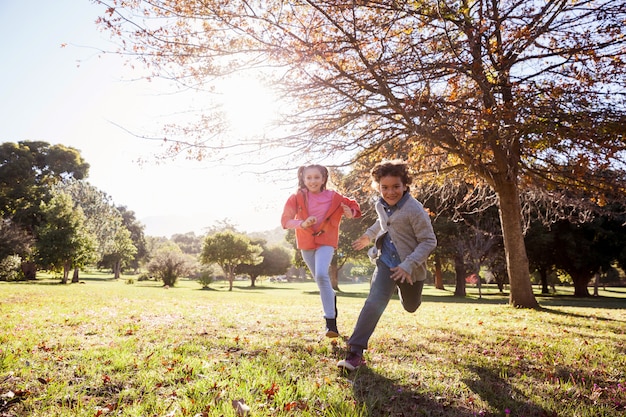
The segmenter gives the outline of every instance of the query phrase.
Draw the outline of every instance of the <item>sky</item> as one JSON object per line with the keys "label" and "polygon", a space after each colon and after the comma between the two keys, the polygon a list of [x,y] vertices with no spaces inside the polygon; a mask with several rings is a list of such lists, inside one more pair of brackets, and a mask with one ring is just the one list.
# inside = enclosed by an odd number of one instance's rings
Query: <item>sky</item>
{"label": "sky", "polygon": [[[174,233],[194,232],[199,234],[226,218],[242,232],[265,231],[278,227],[283,204],[296,187],[295,173],[275,176],[243,173],[231,166],[220,166],[203,161],[175,160],[158,163],[156,156],[164,151],[160,141],[152,141],[138,137],[158,135],[161,123],[181,111],[185,104],[180,97],[170,95],[171,87],[159,82],[136,81],[137,76],[116,54],[101,54],[101,50],[113,50],[108,33],[101,33],[94,22],[104,9],[86,0],[0,0],[0,142],[35,140],[77,148],[90,167],[88,182],[110,196],[115,204],[127,206],[145,226],[145,235],[170,237]],[[231,104],[233,122],[250,127],[252,108],[233,105],[241,91],[224,88]],[[259,96],[258,107],[268,109],[267,97]],[[251,88],[248,84],[247,93],[249,98]]]}

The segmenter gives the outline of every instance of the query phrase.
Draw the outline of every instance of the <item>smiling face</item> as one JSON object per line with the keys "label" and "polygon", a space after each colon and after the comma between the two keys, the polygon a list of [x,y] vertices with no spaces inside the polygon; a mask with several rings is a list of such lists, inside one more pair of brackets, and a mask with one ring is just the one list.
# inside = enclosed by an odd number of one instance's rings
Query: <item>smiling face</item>
{"label": "smiling face", "polygon": [[327,180],[321,171],[321,170],[316,167],[307,167],[302,173],[302,179],[305,185],[309,192],[316,193],[323,191],[325,185]]}
{"label": "smiling face", "polygon": [[382,197],[386,203],[392,206],[398,203],[404,194],[407,189],[407,187],[403,182],[401,177],[397,176],[385,176],[381,177],[378,183],[378,189]]}

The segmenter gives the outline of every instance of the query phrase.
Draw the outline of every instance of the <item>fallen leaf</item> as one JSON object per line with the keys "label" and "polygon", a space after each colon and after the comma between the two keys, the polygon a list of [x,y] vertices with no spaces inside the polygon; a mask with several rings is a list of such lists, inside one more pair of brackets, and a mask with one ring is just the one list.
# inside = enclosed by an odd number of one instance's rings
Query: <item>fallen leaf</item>
{"label": "fallen leaf", "polygon": [[269,389],[264,390],[264,392],[268,398],[269,399],[273,398],[278,391],[279,389],[279,387],[274,381]]}
{"label": "fallen leaf", "polygon": [[236,413],[239,416],[247,416],[250,411],[250,407],[246,405],[243,399],[238,399],[240,400],[233,400],[232,403],[234,409],[235,407]]}

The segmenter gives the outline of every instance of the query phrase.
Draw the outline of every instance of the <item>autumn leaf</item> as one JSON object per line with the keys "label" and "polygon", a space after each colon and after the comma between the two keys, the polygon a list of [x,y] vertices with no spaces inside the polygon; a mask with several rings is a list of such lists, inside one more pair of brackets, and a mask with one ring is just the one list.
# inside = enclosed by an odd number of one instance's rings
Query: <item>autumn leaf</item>
{"label": "autumn leaf", "polygon": [[269,388],[265,390],[264,391],[268,399],[272,399],[278,391],[279,390],[279,386],[275,383],[273,382],[270,388]]}

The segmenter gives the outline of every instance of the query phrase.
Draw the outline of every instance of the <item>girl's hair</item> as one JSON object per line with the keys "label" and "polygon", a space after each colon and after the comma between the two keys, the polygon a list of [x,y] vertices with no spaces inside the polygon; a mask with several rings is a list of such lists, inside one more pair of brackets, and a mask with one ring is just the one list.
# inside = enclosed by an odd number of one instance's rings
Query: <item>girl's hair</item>
{"label": "girl's hair", "polygon": [[320,188],[321,192],[325,190],[327,185],[329,174],[328,169],[322,165],[314,164],[312,165],[302,166],[298,169],[297,173],[298,181],[298,189],[306,189],[304,182],[304,171],[308,169],[317,169],[321,174],[323,178],[323,183]]}
{"label": "girl's hair", "polygon": [[412,183],[412,179],[409,174],[408,169],[407,163],[401,160],[391,160],[389,161],[383,161],[377,164],[372,168],[371,173],[372,178],[375,183],[379,183],[381,178],[388,176],[400,177],[403,184],[407,186]]}

